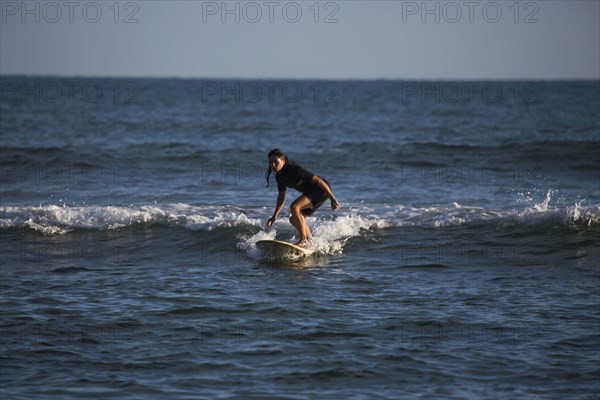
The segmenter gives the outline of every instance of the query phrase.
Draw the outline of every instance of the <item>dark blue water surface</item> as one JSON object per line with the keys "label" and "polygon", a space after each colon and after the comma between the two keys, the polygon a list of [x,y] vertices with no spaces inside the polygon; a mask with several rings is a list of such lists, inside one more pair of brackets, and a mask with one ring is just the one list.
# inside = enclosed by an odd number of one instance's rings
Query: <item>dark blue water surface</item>
{"label": "dark blue water surface", "polygon": [[[593,399],[600,391],[600,82],[247,81],[223,80],[37,78],[3,76],[1,80],[0,261],[0,397],[8,399],[53,398],[245,398],[390,398],[490,398]],[[262,259],[254,243],[265,238],[292,240],[298,236],[287,220],[287,207],[270,231],[264,228],[276,202],[276,184],[265,187],[266,154],[277,146],[302,165],[329,180],[343,209],[332,213],[327,203],[308,221],[314,236],[314,256],[295,260]],[[297,194],[288,190],[286,208]]]}

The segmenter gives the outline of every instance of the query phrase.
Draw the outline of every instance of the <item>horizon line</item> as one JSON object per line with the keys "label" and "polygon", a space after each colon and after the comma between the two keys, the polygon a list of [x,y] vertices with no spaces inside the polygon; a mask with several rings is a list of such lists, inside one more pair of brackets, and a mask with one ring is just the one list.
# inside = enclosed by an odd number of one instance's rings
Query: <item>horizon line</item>
{"label": "horizon line", "polygon": [[437,82],[450,81],[472,82],[485,81],[494,81],[499,82],[522,81],[554,82],[563,81],[600,81],[600,76],[596,77],[567,77],[545,78],[518,77],[512,78],[493,78],[489,77],[481,78],[450,78],[446,77],[432,78],[415,77],[411,78],[393,77],[347,77],[343,78],[321,77],[246,77],[232,76],[228,77],[218,76],[194,76],[144,75],[135,76],[133,75],[116,75],[74,74],[70,75],[64,74],[46,74],[0,73],[0,78],[13,77],[40,78],[72,78],[95,79],[144,79],[203,80],[228,80],[251,81],[433,81]]}

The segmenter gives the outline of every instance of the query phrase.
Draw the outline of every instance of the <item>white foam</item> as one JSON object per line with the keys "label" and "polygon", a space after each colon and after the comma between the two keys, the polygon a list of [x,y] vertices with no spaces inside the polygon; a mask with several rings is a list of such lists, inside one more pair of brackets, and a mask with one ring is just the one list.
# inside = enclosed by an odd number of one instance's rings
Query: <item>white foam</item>
{"label": "white foam", "polygon": [[549,207],[549,203],[550,203],[553,192],[550,188],[546,194],[546,198],[540,203],[538,203],[534,204],[533,208],[539,212],[543,212],[548,211]]}
{"label": "white foam", "polygon": [[194,206],[183,204],[175,204],[162,206],[65,206],[50,205],[34,207],[0,207],[0,227],[4,228],[19,227],[27,227],[46,234],[63,234],[75,229],[97,229],[104,230],[117,229],[141,223],[154,223],[181,226],[191,230],[210,230],[220,227],[228,227],[246,225],[260,225],[260,220],[247,217],[244,212],[231,207],[205,206]]}
{"label": "white foam", "polygon": [[[452,203],[425,207],[413,207],[402,205],[369,205],[360,204],[348,207],[339,213],[322,213],[307,219],[314,238],[312,245],[318,253],[327,254],[341,253],[346,242],[350,238],[362,235],[365,230],[393,227],[409,228],[413,227],[443,229],[456,226],[485,223],[534,225],[551,220],[567,226],[574,225],[592,226],[600,223],[600,204],[586,204],[585,199],[568,206],[555,204],[555,190],[548,190],[544,198],[536,202],[532,199],[529,206],[518,209],[489,209]],[[271,211],[270,207],[247,209],[228,206],[193,205],[177,203],[162,205],[157,204],[134,206],[78,206],[56,205],[0,207],[0,228],[29,228],[48,235],[65,234],[75,229],[90,229],[105,230],[118,229],[138,224],[160,224],[168,226],[179,226],[189,230],[210,231],[217,228],[243,226],[262,228]],[[278,231],[283,240],[294,240],[292,236],[298,234],[285,217],[278,219],[270,233],[261,231],[252,237],[243,239],[239,246],[247,250],[254,248],[257,240],[274,238]]]}
{"label": "white foam", "polygon": [[256,246],[256,242],[262,240],[274,240],[277,233],[277,229],[272,229],[268,231],[262,230],[253,235],[249,237],[241,237],[241,239],[237,244],[237,248],[246,251],[248,256],[253,259],[257,259],[261,256]]}
{"label": "white foam", "polygon": [[39,224],[35,222],[31,219],[28,220],[23,224],[27,227],[40,232],[46,235],[52,235],[54,234],[63,235],[71,231],[71,229],[62,228],[58,226],[48,225],[47,226]]}
{"label": "white foam", "polygon": [[335,254],[342,253],[343,246],[350,238],[360,236],[362,232],[374,228],[381,229],[387,227],[389,224],[382,219],[376,218],[363,217],[356,215],[346,215],[332,220],[317,220],[311,230],[314,238],[310,245],[317,253],[326,254]]}
{"label": "white foam", "polygon": [[600,223],[600,204],[585,206],[582,204],[587,200],[581,200],[572,206],[561,207],[557,205],[553,207],[551,204],[553,194],[558,191],[549,189],[543,201],[525,209],[524,211],[516,213],[516,217],[523,223],[538,223],[550,220],[556,220],[568,225],[580,224],[590,226]]}
{"label": "white foam", "polygon": [[[350,238],[359,236],[366,230],[374,228],[385,228],[388,224],[383,220],[363,217],[356,215],[345,215],[332,219],[308,219],[308,224],[313,236],[313,240],[309,242],[308,247],[316,252],[313,254],[341,254],[345,244]],[[268,231],[262,230],[255,234],[249,237],[242,238],[237,247],[247,251],[249,257],[258,259],[259,255],[255,245],[258,240],[272,240],[276,238],[278,230],[274,228]],[[290,241],[294,241],[295,237],[283,239]]]}

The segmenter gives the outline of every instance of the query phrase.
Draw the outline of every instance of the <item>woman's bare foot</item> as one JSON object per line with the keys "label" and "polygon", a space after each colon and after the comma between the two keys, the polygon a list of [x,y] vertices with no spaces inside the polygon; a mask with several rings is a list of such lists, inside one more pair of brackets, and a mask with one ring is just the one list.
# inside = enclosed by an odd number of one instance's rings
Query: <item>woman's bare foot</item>
{"label": "woman's bare foot", "polygon": [[299,247],[307,247],[309,243],[312,239],[313,238],[308,238],[310,239],[302,239],[295,243],[293,244]]}

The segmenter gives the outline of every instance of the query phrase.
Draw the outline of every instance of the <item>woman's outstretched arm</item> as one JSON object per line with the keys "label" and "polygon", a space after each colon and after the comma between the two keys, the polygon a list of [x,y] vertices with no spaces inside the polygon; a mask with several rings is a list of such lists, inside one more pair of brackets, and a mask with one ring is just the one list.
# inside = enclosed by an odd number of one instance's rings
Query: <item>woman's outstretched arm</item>
{"label": "woman's outstretched arm", "polygon": [[285,200],[286,196],[286,191],[279,191],[278,194],[275,210],[272,217],[268,220],[267,225],[269,227],[271,227],[281,211],[284,205]]}

